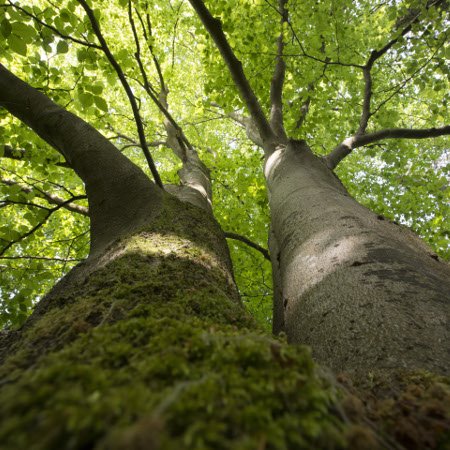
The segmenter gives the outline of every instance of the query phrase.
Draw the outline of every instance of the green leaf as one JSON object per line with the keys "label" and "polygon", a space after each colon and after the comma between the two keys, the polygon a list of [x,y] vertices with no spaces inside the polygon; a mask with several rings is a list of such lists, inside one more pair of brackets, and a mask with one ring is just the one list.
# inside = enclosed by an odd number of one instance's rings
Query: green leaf
{"label": "green leaf", "polygon": [[31,26],[20,22],[16,22],[12,24],[12,30],[14,34],[21,38],[25,41],[25,43],[32,43],[36,35],[36,30]]}
{"label": "green leaf", "polygon": [[6,38],[10,35],[12,31],[12,27],[9,21],[5,18],[1,21],[0,26],[0,31],[2,35]]}
{"label": "green leaf", "polygon": [[106,112],[108,111],[108,107],[107,103],[102,97],[96,96],[94,98],[95,105],[100,109]]}
{"label": "green leaf", "polygon": [[92,105],[94,101],[94,97],[91,93],[87,92],[83,92],[78,94],[78,98],[83,107],[87,108],[88,107]]}
{"label": "green leaf", "polygon": [[102,93],[103,91],[103,86],[101,85],[91,85],[90,88],[91,92],[94,94],[98,95]]}
{"label": "green leaf", "polygon": [[66,41],[59,41],[56,49],[58,54],[68,53],[69,47]]}
{"label": "green leaf", "polygon": [[23,39],[13,34],[11,34],[8,38],[8,43],[10,47],[10,49],[19,54],[25,56],[27,55],[27,46]]}

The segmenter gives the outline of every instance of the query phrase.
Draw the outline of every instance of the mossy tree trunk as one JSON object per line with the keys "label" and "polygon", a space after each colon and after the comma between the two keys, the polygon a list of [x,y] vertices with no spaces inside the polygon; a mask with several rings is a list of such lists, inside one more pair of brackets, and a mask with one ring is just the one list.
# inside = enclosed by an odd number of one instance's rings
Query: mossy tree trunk
{"label": "mossy tree trunk", "polygon": [[[21,329],[0,335],[0,440],[2,449],[184,449],[322,448],[342,448],[346,446],[345,427],[334,411],[335,392],[317,373],[308,351],[302,347],[293,347],[265,335],[244,309],[235,286],[225,236],[210,212],[208,190],[195,154],[191,152],[184,165],[185,187],[170,190],[190,202],[183,202],[158,187],[92,127],[63,109],[0,66],[0,104],[30,126],[61,153],[85,183],[90,207],[92,245],[89,258],[71,271],[37,306],[34,312]],[[189,177],[189,165],[198,176]]]}
{"label": "mossy tree trunk", "polygon": [[[186,187],[172,191],[191,202],[194,197],[201,208],[181,201],[158,187],[93,128],[67,112],[0,66],[0,103],[61,152],[86,184],[90,207],[92,247],[89,259],[72,270],[39,304],[21,330],[0,335],[0,440],[2,449],[159,449],[241,449],[384,448],[385,437],[375,438],[367,427],[353,426],[339,408],[332,378],[319,375],[306,348],[291,345],[264,335],[241,304],[234,281],[224,234],[210,213],[208,188],[203,185],[204,171],[192,153],[186,159],[185,170],[191,162],[198,176],[186,178]],[[279,270],[274,279],[285,301],[287,288],[297,296],[304,267],[299,261],[305,241],[289,231],[301,216],[302,206],[297,203],[309,195],[294,195],[302,186],[303,176],[312,170],[312,181],[327,180],[326,184],[342,196],[344,191],[332,174],[317,169],[319,162],[302,149],[288,147],[284,158],[275,151],[266,167],[272,207],[277,219],[271,223]],[[439,426],[446,413],[441,411],[434,422],[427,421],[436,411],[436,397],[449,399],[447,387],[425,393],[431,407],[421,424]],[[281,310],[292,340],[299,322]],[[333,234],[322,242],[331,249]],[[372,262],[358,259],[353,267]],[[300,295],[293,304],[301,308]],[[306,188],[320,188],[321,181]],[[313,343],[321,349],[321,341]],[[311,229],[311,221],[304,228]]]}
{"label": "mossy tree trunk", "polygon": [[73,270],[47,295],[22,329],[5,337],[1,347],[1,377],[0,441],[4,449],[161,449],[224,448],[253,449],[264,444],[271,448],[345,448],[344,426],[332,411],[333,390],[317,375],[307,350],[302,347],[292,347],[264,335],[242,306],[233,280],[227,247],[221,230],[214,220],[197,207],[182,203],[168,194],[164,194],[160,214],[136,232],[123,237]]}

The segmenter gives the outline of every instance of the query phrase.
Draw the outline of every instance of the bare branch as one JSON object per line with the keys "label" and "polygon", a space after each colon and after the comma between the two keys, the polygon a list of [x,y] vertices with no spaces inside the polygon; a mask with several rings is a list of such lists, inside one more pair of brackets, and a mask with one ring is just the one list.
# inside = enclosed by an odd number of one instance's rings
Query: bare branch
{"label": "bare branch", "polygon": [[26,238],[30,236],[43,226],[54,212],[65,206],[73,200],[63,202],[62,204],[58,205],[54,208],[50,209],[42,220],[28,231],[21,235],[17,238],[13,240],[8,242],[0,251],[0,256],[3,256],[9,248],[10,248],[14,245],[20,242]]}
{"label": "bare branch", "polygon": [[135,43],[136,49],[135,56],[144,82],[143,86],[146,91],[152,91],[156,95],[158,94],[151,84],[148,79],[148,77],[141,59],[141,55],[140,44],[136,28],[133,17],[131,5],[131,0],[128,0],[128,16],[132,31],[133,36]]}
{"label": "bare branch", "polygon": [[340,144],[328,155],[324,159],[327,165],[330,169],[334,169],[347,155],[351,153],[353,149],[385,139],[421,139],[432,138],[446,135],[450,135],[450,125],[439,128],[419,129],[386,129],[367,134],[357,135],[346,139]]}
{"label": "bare branch", "polygon": [[269,251],[263,247],[247,238],[246,237],[236,233],[230,232],[224,232],[224,234],[226,238],[236,240],[244,243],[254,249],[258,251],[263,255],[266,260],[270,261],[270,258]]}
{"label": "bare branch", "polygon": [[270,124],[276,135],[286,141],[287,139],[283,123],[283,108],[282,95],[286,69],[286,64],[283,57],[283,51],[285,46],[284,39],[284,24],[288,22],[288,12],[286,8],[287,0],[279,0],[278,3],[279,12],[281,17],[280,22],[280,34],[277,41],[277,48],[276,65],[271,82],[270,93],[271,106],[270,119]]}
{"label": "bare branch", "polygon": [[107,58],[115,70],[125,90],[131,106],[136,124],[139,137],[140,144],[155,181],[158,186],[163,189],[163,184],[146,142],[144,128],[136,100],[129,84],[122,69],[112,54],[101,32],[99,24],[92,9],[88,5],[85,0],[78,0],[78,1],[85,11],[91,23],[94,32],[101,45],[101,47]]}
{"label": "bare branch", "polygon": [[274,134],[258,100],[245,75],[243,69],[242,64],[235,55],[228,42],[222,28],[222,24],[220,20],[212,16],[210,12],[206,7],[202,0],[189,0],[194,9],[215,43],[229,69],[234,82],[242,97],[258,129],[263,142],[270,147],[275,138]]}
{"label": "bare branch", "polygon": [[78,262],[83,261],[86,259],[76,258],[67,258],[51,257],[29,256],[0,256],[0,260],[20,260],[18,259],[36,260],[55,261],[67,263],[65,262]]}
{"label": "bare branch", "polygon": [[84,195],[80,196],[75,196],[70,199],[66,200],[54,194],[44,191],[40,189],[35,186],[31,187],[9,179],[0,179],[0,183],[10,186],[19,186],[22,192],[26,193],[30,193],[34,192],[36,196],[44,199],[50,203],[61,206],[70,211],[78,213],[85,216],[89,216],[88,208],[83,206],[72,203],[73,201],[88,198]]}
{"label": "bare branch", "polygon": [[[3,149],[3,155],[0,155],[0,157],[17,160],[23,160],[26,156],[26,152],[28,152],[24,149],[15,149],[8,145],[5,145]],[[70,168],[69,164],[66,162],[55,162],[57,163],[53,163],[59,167]]]}

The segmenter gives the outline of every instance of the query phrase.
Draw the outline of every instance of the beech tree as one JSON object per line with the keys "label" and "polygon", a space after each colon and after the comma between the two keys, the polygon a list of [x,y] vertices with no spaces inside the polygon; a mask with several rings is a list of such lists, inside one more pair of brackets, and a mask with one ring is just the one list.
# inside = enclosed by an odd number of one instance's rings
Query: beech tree
{"label": "beech tree", "polygon": [[[19,2],[10,0],[1,5],[0,124],[2,131],[1,323],[5,328],[0,338],[2,416],[0,438],[6,448],[243,448],[444,448],[450,441],[449,383],[450,351],[449,303],[450,281],[448,220],[448,83],[449,77],[448,6],[445,1],[370,2],[269,0],[187,1],[76,0]],[[263,330],[272,322],[274,336]]]}

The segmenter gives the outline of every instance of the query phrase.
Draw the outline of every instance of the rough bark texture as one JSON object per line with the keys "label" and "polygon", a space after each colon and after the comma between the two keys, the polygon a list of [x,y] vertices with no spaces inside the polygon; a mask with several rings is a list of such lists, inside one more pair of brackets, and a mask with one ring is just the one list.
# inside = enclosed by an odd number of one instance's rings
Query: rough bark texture
{"label": "rough bark texture", "polygon": [[267,447],[279,449],[346,448],[350,429],[333,411],[334,389],[316,372],[308,351],[303,347],[293,347],[264,335],[243,308],[232,279],[228,251],[221,230],[213,219],[197,207],[181,203],[166,193],[160,215],[136,233],[123,238],[111,245],[103,254],[92,257],[69,274],[42,302],[23,329],[0,339],[0,394],[2,401],[0,412],[0,441],[4,450],[32,448],[36,450],[87,449],[251,449]]}
{"label": "rough bark texture", "polygon": [[448,373],[450,369],[450,328],[449,324],[450,302],[450,271],[448,265],[436,259],[431,250],[409,230],[372,213],[352,199],[338,179],[321,160],[314,156],[304,141],[292,141],[286,146],[281,146],[267,159],[265,171],[269,189],[273,231],[278,242],[284,312],[285,329],[290,342],[310,345],[317,360],[338,371],[346,370],[367,372],[376,369],[419,368],[441,373]]}

